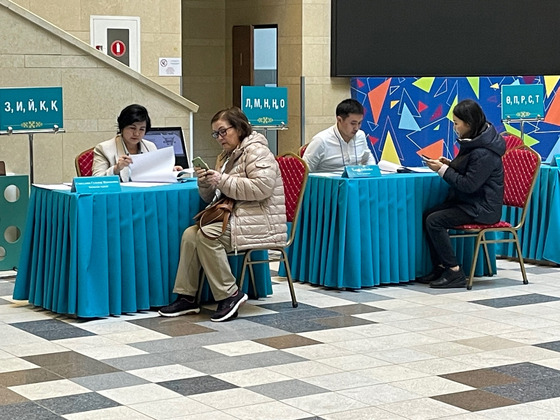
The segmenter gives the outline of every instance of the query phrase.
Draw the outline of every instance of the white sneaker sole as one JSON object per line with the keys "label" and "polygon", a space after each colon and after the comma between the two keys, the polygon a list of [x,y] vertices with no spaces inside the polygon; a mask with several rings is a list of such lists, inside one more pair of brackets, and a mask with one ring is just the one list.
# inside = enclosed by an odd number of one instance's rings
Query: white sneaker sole
{"label": "white sneaker sole", "polygon": [[163,313],[160,311],[158,311],[158,312],[160,316],[169,317],[176,317],[189,314],[197,314],[200,312],[200,308],[195,308],[197,309],[190,309],[173,313]]}
{"label": "white sneaker sole", "polygon": [[222,318],[216,319],[211,318],[211,321],[216,322],[221,322],[231,318],[236,313],[240,306],[242,306],[248,299],[248,298],[247,294],[243,294],[243,296],[231,310],[224,316]]}

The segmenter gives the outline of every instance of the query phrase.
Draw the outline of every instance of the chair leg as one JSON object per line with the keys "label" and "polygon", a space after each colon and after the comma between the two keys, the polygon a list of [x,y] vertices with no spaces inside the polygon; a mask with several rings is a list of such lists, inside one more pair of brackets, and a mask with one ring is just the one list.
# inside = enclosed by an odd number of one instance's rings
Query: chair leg
{"label": "chair leg", "polygon": [[257,299],[259,298],[258,291],[256,287],[255,276],[252,262],[251,261],[247,263],[249,267],[249,272],[251,284],[254,291],[255,297]]}
{"label": "chair leg", "polygon": [[485,234],[484,234],[482,238],[484,251],[486,260],[486,263],[488,268],[489,276],[493,276],[494,275],[492,267],[488,249],[488,246],[487,246]]}
{"label": "chair leg", "polygon": [[245,274],[248,262],[249,260],[250,262],[250,251],[251,250],[247,251],[243,259],[242,269],[240,278],[239,283],[239,289],[242,290],[243,288],[245,278]]}
{"label": "chair leg", "polygon": [[471,290],[472,288],[473,281],[477,262],[478,258],[479,250],[481,243],[481,239],[483,235],[481,231],[477,236],[474,249],[474,253],[472,261],[471,266],[469,277],[467,283],[467,290]]}
{"label": "chair leg", "polygon": [[282,253],[282,261],[284,262],[286,270],[287,279],[291,296],[292,302],[292,307],[297,309],[298,305],[298,304],[295,293],[292,276],[291,274],[291,270],[286,251],[282,248],[278,250]]}
{"label": "chair leg", "polygon": [[517,234],[515,231],[511,231],[514,237],[520,266],[521,271],[523,279],[523,284],[528,284],[528,281],[524,264],[524,262],[520,245]]}

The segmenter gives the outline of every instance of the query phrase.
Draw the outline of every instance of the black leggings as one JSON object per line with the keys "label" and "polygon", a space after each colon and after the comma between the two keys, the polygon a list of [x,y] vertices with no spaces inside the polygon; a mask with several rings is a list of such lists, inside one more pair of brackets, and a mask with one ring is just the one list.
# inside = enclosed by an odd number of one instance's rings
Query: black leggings
{"label": "black leggings", "polygon": [[474,218],[463,211],[453,203],[443,203],[426,211],[423,215],[423,226],[426,232],[433,267],[440,265],[446,268],[453,267],[459,265],[454,252],[448,232],[449,229],[459,225],[474,223]]}

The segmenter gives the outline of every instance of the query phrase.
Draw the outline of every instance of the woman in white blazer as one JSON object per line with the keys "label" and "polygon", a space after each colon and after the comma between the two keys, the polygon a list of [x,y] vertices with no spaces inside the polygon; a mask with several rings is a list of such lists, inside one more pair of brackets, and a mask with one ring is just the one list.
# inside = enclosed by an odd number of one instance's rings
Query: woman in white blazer
{"label": "woman in white blazer", "polygon": [[123,109],[117,119],[118,127],[117,135],[111,139],[100,143],[94,148],[93,176],[118,175],[123,182],[129,181],[130,175],[128,166],[132,163],[132,155],[155,151],[157,148],[155,144],[147,140],[143,139],[144,134],[151,128],[151,121],[146,108],[137,104],[132,104]]}

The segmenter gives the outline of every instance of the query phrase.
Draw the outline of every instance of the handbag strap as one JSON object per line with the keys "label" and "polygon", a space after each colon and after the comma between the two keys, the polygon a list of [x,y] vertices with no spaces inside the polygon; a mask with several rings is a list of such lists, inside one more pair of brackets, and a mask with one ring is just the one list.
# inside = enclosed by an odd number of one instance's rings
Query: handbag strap
{"label": "handbag strap", "polygon": [[203,236],[209,239],[214,240],[220,238],[226,230],[230,215],[227,211],[223,218],[221,233],[217,235],[211,235],[205,232],[203,228],[204,228],[202,221],[205,214],[201,215],[199,223],[199,228]]}

